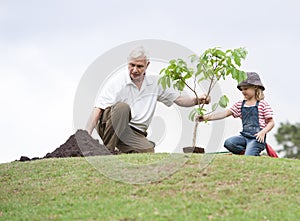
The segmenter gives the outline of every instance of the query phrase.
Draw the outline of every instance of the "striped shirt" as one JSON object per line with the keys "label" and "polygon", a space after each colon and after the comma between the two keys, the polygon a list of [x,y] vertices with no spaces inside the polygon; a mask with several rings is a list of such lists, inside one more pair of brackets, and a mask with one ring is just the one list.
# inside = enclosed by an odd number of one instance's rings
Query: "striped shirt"
{"label": "striped shirt", "polygon": [[[259,124],[261,129],[265,128],[267,124],[265,120],[273,118],[273,111],[269,104],[264,100],[261,100],[259,103],[258,107],[259,119]],[[241,110],[242,104],[243,101],[241,100],[232,105],[229,110],[232,112],[234,118],[242,118]]]}

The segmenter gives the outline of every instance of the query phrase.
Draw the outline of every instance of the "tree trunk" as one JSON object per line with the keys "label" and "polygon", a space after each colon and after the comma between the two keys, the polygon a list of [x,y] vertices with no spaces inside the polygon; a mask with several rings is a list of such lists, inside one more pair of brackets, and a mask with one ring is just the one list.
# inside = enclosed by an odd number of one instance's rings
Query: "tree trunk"
{"label": "tree trunk", "polygon": [[199,122],[197,121],[195,121],[194,129],[193,134],[193,138],[192,147],[195,148],[196,146],[197,134],[197,130]]}

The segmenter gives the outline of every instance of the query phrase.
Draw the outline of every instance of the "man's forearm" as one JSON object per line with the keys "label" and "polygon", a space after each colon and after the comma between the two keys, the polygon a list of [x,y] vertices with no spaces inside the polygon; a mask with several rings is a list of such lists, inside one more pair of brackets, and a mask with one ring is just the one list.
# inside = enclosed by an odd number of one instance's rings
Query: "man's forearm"
{"label": "man's forearm", "polygon": [[191,107],[195,105],[195,99],[191,97],[187,96],[179,96],[175,101],[176,104],[183,107]]}
{"label": "man's forearm", "polygon": [[191,107],[197,105],[199,102],[199,104],[204,103],[208,104],[210,102],[210,98],[205,99],[205,95],[203,95],[198,98],[198,100],[197,102],[197,98],[193,97],[185,96],[179,96],[174,102],[178,105],[184,107]]}
{"label": "man's forearm", "polygon": [[90,117],[87,123],[86,128],[87,132],[91,135],[99,120],[102,112],[103,111],[99,108],[94,108],[93,112],[92,112]]}

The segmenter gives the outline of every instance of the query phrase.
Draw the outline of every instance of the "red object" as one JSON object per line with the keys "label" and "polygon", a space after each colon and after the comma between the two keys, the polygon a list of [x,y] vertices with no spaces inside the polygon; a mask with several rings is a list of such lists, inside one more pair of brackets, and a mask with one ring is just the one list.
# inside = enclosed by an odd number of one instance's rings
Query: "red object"
{"label": "red object", "polygon": [[278,158],[278,156],[275,150],[268,144],[266,144],[266,149],[268,156],[276,158]]}

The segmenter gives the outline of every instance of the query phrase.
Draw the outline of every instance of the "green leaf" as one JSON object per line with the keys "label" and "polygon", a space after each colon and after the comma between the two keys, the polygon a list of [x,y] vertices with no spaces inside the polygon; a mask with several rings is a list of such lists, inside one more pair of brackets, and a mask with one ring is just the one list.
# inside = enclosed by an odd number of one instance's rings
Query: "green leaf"
{"label": "green leaf", "polygon": [[174,87],[178,89],[180,91],[182,91],[184,89],[185,85],[183,81],[179,80],[174,84]]}
{"label": "green leaf", "polygon": [[185,86],[184,82],[183,82],[181,79],[180,84],[179,90],[182,91],[183,91],[183,90]]}
{"label": "green leaf", "polygon": [[241,60],[239,56],[237,55],[238,56],[234,56],[234,60],[236,64],[240,67],[241,65]]}
{"label": "green leaf", "polygon": [[201,116],[205,116],[204,115],[206,111],[206,109],[202,108],[195,108],[196,113]]}
{"label": "green leaf", "polygon": [[228,49],[227,51],[226,49],[226,54],[231,54],[232,50]]}
{"label": "green leaf", "polygon": [[168,76],[167,81],[167,85],[170,89],[171,85],[171,80]]}
{"label": "green leaf", "polygon": [[193,76],[193,72],[189,71],[188,72],[187,70],[186,75],[183,76],[183,79],[188,79],[192,77]]}
{"label": "green leaf", "polygon": [[228,66],[232,66],[232,59],[229,57],[227,57],[226,62]]}
{"label": "green leaf", "polygon": [[229,100],[227,96],[225,95],[224,95],[220,98],[219,103],[219,105],[223,108],[227,107],[227,106],[229,102]]}
{"label": "green leaf", "polygon": [[212,106],[212,111],[215,111],[217,108],[219,104],[218,103],[214,103]]}
{"label": "green leaf", "polygon": [[176,64],[176,60],[174,59],[172,60],[171,60],[168,62],[172,65],[175,65]]}
{"label": "green leaf", "polygon": [[199,82],[203,81],[207,79],[204,77],[202,77],[198,79],[197,83],[201,83]]}
{"label": "green leaf", "polygon": [[194,54],[190,56],[189,55],[191,62],[192,63],[193,63],[199,58]]}
{"label": "green leaf", "polygon": [[230,75],[232,72],[232,68],[228,68],[224,71],[226,71],[226,76]]}
{"label": "green leaf", "polygon": [[190,112],[189,117],[189,119],[192,121],[194,121],[196,113],[195,109],[194,109]]}
{"label": "green leaf", "polygon": [[238,73],[236,68],[232,68],[231,71],[231,75],[233,79],[238,80]]}
{"label": "green leaf", "polygon": [[166,69],[164,68],[158,73],[160,74],[164,73]]}
{"label": "green leaf", "polygon": [[162,76],[164,77],[160,78],[161,81],[160,82],[164,90],[165,88],[166,90],[166,76]]}
{"label": "green leaf", "polygon": [[242,71],[239,71],[238,70],[236,79],[238,82],[239,83],[247,79],[247,75],[246,72]]}
{"label": "green leaf", "polygon": [[243,60],[244,59],[245,59],[247,55],[248,51],[247,53],[247,50],[243,47],[236,49]]}
{"label": "green leaf", "polygon": [[221,59],[226,56],[226,53],[219,49],[218,48],[215,52],[216,56]]}

